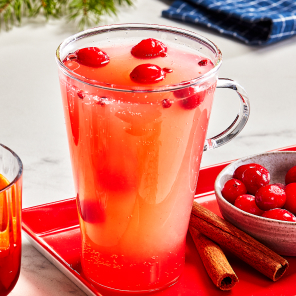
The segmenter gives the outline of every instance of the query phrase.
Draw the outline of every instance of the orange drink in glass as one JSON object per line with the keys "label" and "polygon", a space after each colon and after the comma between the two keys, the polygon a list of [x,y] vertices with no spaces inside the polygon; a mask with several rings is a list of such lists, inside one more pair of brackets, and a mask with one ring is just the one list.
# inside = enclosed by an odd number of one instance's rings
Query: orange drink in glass
{"label": "orange drink in glass", "polygon": [[6,147],[0,144],[0,296],[8,295],[15,285],[18,279],[20,271],[21,255],[21,212],[22,190],[22,163],[18,156],[12,151]]}

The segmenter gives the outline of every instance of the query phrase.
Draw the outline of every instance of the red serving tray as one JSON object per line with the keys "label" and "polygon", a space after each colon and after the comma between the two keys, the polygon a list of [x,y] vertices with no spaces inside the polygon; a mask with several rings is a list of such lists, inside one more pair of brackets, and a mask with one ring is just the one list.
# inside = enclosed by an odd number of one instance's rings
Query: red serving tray
{"label": "red serving tray", "polygon": [[[120,293],[111,292],[89,282],[82,272],[80,262],[81,240],[75,198],[23,209],[22,214],[22,227],[29,240],[33,245],[38,250],[80,288],[88,295],[113,296],[123,295]],[[180,296],[184,295],[188,296],[192,295],[205,296],[234,295],[243,296],[247,295],[258,296],[277,296],[281,295],[288,296],[296,296],[296,257],[285,257],[291,265],[285,275],[277,282],[273,282],[269,279],[231,254],[226,253],[228,259],[239,279],[239,283],[229,292],[224,292],[215,287],[208,276],[203,266],[190,235],[187,238],[186,257],[186,261],[184,273],[176,284],[166,289],[157,292],[149,293],[150,296]],[[214,193],[214,181],[221,170],[231,162],[228,162],[208,167],[202,168],[200,172],[196,194],[197,201],[220,216],[219,210]],[[287,147],[277,150],[281,151],[296,151],[296,146]]]}

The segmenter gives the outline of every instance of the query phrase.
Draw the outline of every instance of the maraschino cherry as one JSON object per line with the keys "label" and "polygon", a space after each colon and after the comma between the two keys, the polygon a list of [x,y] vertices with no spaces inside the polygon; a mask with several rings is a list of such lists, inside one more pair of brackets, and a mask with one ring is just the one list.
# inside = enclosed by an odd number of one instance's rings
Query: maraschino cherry
{"label": "maraschino cherry", "polygon": [[240,209],[246,212],[256,215],[262,215],[264,211],[263,211],[256,205],[255,198],[253,195],[245,194],[238,196],[235,201],[234,205]]}
{"label": "maraschino cherry", "polygon": [[197,93],[194,95],[189,97],[182,100],[181,103],[183,108],[191,110],[194,109],[200,105],[204,100],[205,96],[205,91]]}
{"label": "maraschino cherry", "polygon": [[296,183],[290,183],[285,187],[286,197],[286,202],[284,206],[285,209],[289,211],[295,215],[296,215]]}
{"label": "maraschino cherry", "polygon": [[143,59],[160,57],[158,56],[164,57],[166,56],[167,48],[163,43],[157,40],[152,38],[148,38],[148,39],[143,40],[136,45],[132,48],[131,53],[134,57]]}
{"label": "maraschino cherry", "polygon": [[245,185],[249,194],[255,195],[256,191],[261,187],[266,185],[269,184],[270,180],[270,175],[267,169],[264,167],[258,164],[249,164],[249,167],[246,167],[241,176],[241,180],[237,175],[238,180],[239,178]]}
{"label": "maraschino cherry", "polygon": [[263,186],[256,191],[255,200],[257,205],[260,209],[265,211],[276,208],[282,208],[286,201],[286,195],[285,190],[274,184],[268,184],[270,185]]}
{"label": "maraschino cherry", "polygon": [[294,222],[296,222],[296,218],[293,214],[286,210],[284,209],[277,208],[273,209],[266,211],[262,214],[262,217],[278,220]]}
{"label": "maraschino cherry", "polygon": [[196,88],[192,87],[186,87],[188,88],[181,89],[174,92],[174,96],[177,98],[182,98],[184,99],[180,101],[181,106],[185,109],[190,109],[188,110],[194,109],[198,106],[204,101],[206,92],[204,90],[202,91],[197,92]]}
{"label": "maraschino cherry", "polygon": [[134,82],[143,83],[148,83],[146,84],[152,83],[156,83],[164,79],[165,77],[165,73],[159,66],[152,64],[141,64],[134,68],[132,72],[130,73],[130,77]]}
{"label": "maraschino cherry", "polygon": [[295,183],[296,181],[296,166],[295,166],[290,169],[289,170],[286,175],[285,177],[285,181],[286,185],[290,183]]}
{"label": "maraschino cherry", "polygon": [[71,55],[76,55],[76,60],[79,64],[90,67],[99,68],[97,67],[102,67],[108,64],[110,60],[108,54],[96,47],[86,47],[88,48],[83,48],[78,50],[73,54]]}
{"label": "maraschino cherry", "polygon": [[226,182],[221,192],[224,198],[229,202],[233,204],[234,204],[236,199],[238,196],[243,195],[247,193],[247,190],[245,186],[240,180],[234,179],[232,178]]}
{"label": "maraschino cherry", "polygon": [[236,169],[233,174],[233,178],[237,179],[242,180],[242,176],[244,172],[247,168],[253,167],[257,164],[253,163],[248,164],[242,165],[237,168]]}

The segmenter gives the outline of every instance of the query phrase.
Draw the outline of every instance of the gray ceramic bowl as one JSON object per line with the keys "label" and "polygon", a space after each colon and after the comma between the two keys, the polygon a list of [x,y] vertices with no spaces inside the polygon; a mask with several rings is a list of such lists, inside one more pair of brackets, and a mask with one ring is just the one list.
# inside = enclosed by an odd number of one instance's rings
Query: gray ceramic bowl
{"label": "gray ceramic bowl", "polygon": [[218,176],[215,182],[215,192],[217,201],[224,219],[228,221],[255,238],[276,252],[281,255],[296,256],[296,222],[289,222],[270,219],[250,214],[241,210],[230,203],[223,198],[221,191],[226,181],[232,178],[232,176],[236,168],[244,164],[253,163],[257,163],[269,170],[271,178],[270,183],[281,183],[285,184],[284,180],[287,172],[290,168],[296,165],[296,152],[270,152],[243,158],[233,162],[223,169]]}

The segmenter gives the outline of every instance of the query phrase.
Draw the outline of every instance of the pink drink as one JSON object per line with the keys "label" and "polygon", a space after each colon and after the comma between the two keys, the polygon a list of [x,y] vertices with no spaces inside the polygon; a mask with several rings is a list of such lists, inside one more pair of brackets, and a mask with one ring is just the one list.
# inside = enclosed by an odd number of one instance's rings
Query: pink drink
{"label": "pink drink", "polygon": [[[198,62],[206,58],[191,50],[167,41],[167,56],[143,60],[131,56],[131,48],[142,39],[136,41],[106,45],[106,42],[90,45],[98,47],[108,54],[110,62],[103,67],[93,68],[79,64],[71,55],[64,59],[64,65],[75,73],[80,75],[80,81],[72,78],[60,71],[60,80],[74,179],[77,195],[77,203],[82,236],[82,250],[81,261],[83,270],[86,276],[98,284],[117,290],[134,291],[153,291],[172,284],[179,278],[184,264],[186,235],[212,103],[217,78],[213,74],[209,79],[185,89],[154,92],[157,88],[189,81],[206,73],[214,67],[210,60],[205,66],[199,66]],[[151,63],[168,69],[163,81],[143,85],[131,80],[130,73],[138,64]],[[94,86],[101,81],[108,89]],[[142,92],[137,92],[137,87],[148,89]],[[92,81],[93,86],[84,82]]]}

